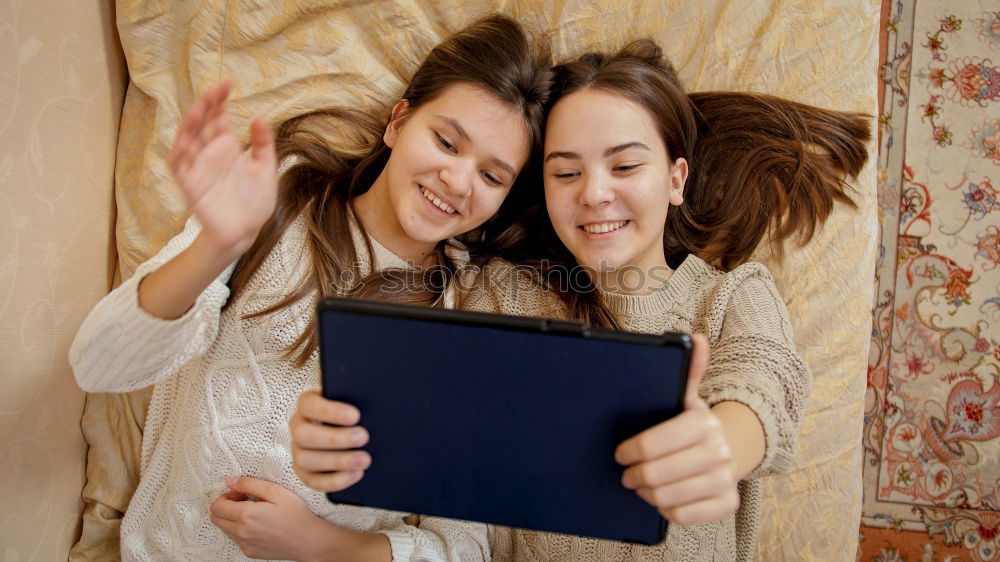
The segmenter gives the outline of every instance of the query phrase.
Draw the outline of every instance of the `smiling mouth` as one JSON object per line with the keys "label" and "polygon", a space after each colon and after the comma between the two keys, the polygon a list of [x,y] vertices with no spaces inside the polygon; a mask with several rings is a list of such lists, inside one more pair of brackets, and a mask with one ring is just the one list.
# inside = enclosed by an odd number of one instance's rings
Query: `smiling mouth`
{"label": "smiling mouth", "polygon": [[610,221],[606,222],[585,224],[577,227],[589,234],[603,234],[617,231],[625,227],[630,222],[628,219],[623,221]]}
{"label": "smiling mouth", "polygon": [[457,210],[450,205],[443,201],[432,192],[420,184],[419,188],[422,195],[427,200],[434,206],[444,212],[450,215],[457,214]]}

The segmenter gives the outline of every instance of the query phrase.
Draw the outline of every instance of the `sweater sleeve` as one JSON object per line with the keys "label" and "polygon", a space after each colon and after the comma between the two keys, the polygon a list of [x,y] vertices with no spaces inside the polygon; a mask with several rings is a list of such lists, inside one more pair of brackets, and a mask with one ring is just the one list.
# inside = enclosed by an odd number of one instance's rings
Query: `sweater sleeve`
{"label": "sweater sleeve", "polygon": [[761,267],[762,273],[744,278],[731,292],[727,303],[716,301],[715,311],[725,310],[717,340],[712,345],[710,362],[699,392],[711,406],[724,400],[743,403],[756,414],[763,428],[766,442],[763,460],[746,478],[754,478],[784,472],[791,468],[806,401],[812,386],[812,375],[794,347],[787,311],[770,276]]}
{"label": "sweater sleeve", "polygon": [[69,350],[69,359],[78,383],[86,392],[126,392],[152,385],[175,373],[186,363],[204,353],[214,341],[217,334],[221,310],[229,296],[228,281],[236,263],[230,264],[199,296],[194,304],[182,317],[171,320],[160,319],[146,312],[138,305],[138,285],[143,278],[170,260],[191,244],[200,230],[200,226],[192,216],[187,222],[183,231],[172,239],[159,253],[138,267],[134,275],[102,299],[88,315],[79,329]]}
{"label": "sweater sleeve", "polygon": [[418,526],[401,523],[398,527],[379,531],[388,537],[392,550],[393,562],[427,561],[431,562],[490,561],[490,554],[486,524],[435,517],[421,517]]}

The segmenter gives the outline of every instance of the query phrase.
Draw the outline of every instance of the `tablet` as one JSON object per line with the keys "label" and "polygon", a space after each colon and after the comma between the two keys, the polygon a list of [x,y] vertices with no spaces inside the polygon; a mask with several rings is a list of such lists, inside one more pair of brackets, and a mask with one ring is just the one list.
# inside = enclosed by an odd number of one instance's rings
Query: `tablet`
{"label": "tablet", "polygon": [[667,333],[659,336],[590,329],[582,324],[538,318],[513,317],[355,300],[324,298],[317,306],[323,396],[358,406],[362,424],[369,432],[372,464],[361,481],[348,489],[327,495],[336,502],[553,532],[649,544],[663,541],[667,524],[655,509],[621,484],[622,467],[613,460],[618,443],[681,412],[692,344],[688,335]]}

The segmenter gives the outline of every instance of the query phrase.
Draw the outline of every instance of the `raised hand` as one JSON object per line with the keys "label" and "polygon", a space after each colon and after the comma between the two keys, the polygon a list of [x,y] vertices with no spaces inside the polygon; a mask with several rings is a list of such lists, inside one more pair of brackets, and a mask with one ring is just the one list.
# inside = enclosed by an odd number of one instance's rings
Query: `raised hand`
{"label": "raised hand", "polygon": [[251,152],[245,153],[226,112],[225,103],[232,86],[225,81],[203,93],[185,115],[168,158],[169,169],[181,190],[192,213],[202,226],[202,235],[222,251],[237,257],[251,245],[260,229],[274,211],[277,195],[276,160],[273,131],[262,119],[255,120],[250,127]]}
{"label": "raised hand", "polygon": [[694,524],[717,520],[737,511],[739,500],[733,455],[720,420],[698,394],[698,388],[708,364],[709,351],[707,341],[703,335],[694,334],[694,348],[685,397],[685,410],[678,416],[644,431],[620,444],[615,451],[615,458],[621,464],[628,467],[623,473],[622,482],[625,487],[634,490],[643,499],[658,509],[662,516],[672,522],[680,524]]}

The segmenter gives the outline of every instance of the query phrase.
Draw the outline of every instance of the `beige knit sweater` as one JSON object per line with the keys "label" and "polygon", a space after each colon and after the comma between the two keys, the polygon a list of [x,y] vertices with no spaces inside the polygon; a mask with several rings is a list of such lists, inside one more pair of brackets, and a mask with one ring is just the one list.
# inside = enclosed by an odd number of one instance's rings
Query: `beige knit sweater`
{"label": "beige knit sweater", "polygon": [[[649,546],[494,526],[489,532],[494,561],[575,561],[752,560],[762,497],[759,477],[789,470],[806,399],[811,389],[812,377],[794,347],[787,311],[768,271],[760,263],[747,263],[728,273],[716,270],[697,257],[689,256],[660,289],[643,297],[607,293],[606,300],[625,330],[648,333],[671,331],[706,334],[711,347],[710,362],[699,392],[709,405],[724,401],[740,401],[756,413],[764,428],[766,447],[763,462],[739,484],[741,505],[737,513],[717,522],[685,526],[670,524],[665,542]],[[568,311],[558,298],[535,283],[531,276],[506,262],[493,261],[480,277],[476,288],[463,303],[467,309],[511,314],[565,318]]]}

